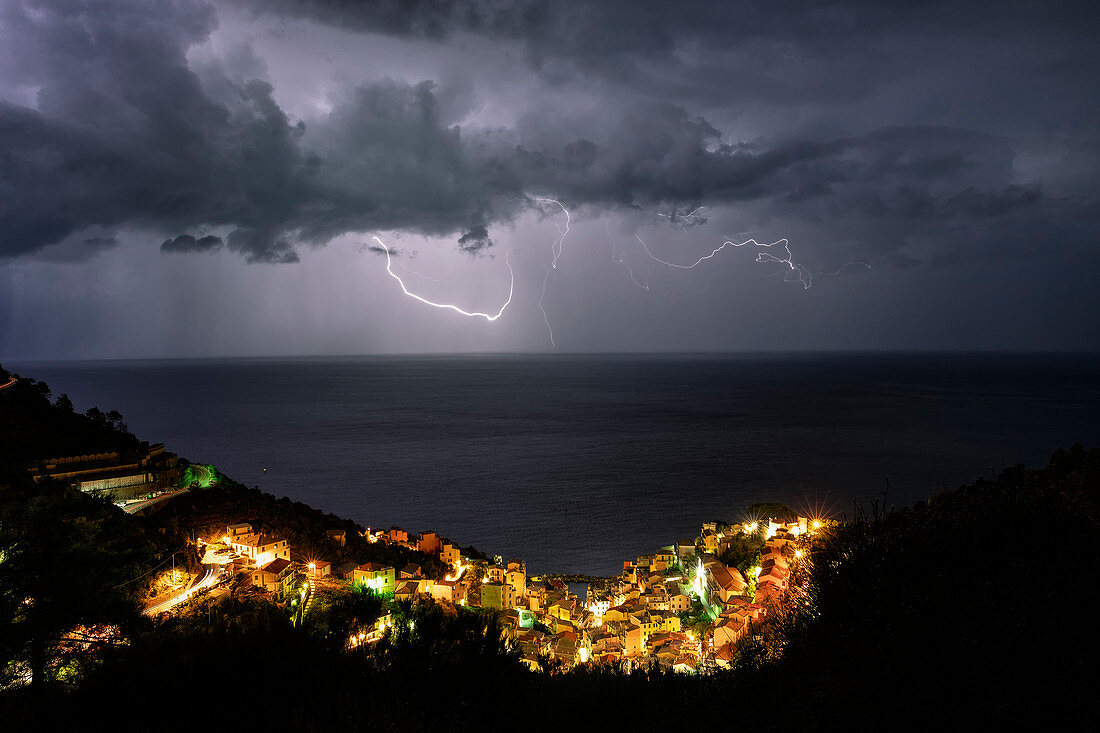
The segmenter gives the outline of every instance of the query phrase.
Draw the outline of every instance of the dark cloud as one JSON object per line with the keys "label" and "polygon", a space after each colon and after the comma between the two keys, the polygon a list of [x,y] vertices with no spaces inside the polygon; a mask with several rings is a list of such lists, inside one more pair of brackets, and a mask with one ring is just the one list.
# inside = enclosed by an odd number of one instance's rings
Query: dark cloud
{"label": "dark cloud", "polygon": [[[794,105],[834,98],[857,99],[874,85],[913,71],[913,62],[928,64],[929,49],[916,47],[910,59],[901,50],[915,38],[922,47],[932,38],[941,47],[948,38],[956,49],[1004,40],[1020,54],[1030,41],[1045,46],[1056,33],[1063,45],[1069,36],[1085,49],[1091,42],[1082,29],[1098,27],[1100,11],[1094,4],[1063,0],[1041,5],[1025,0],[989,0],[965,3],[943,0],[898,5],[870,0],[780,0],[776,2],[687,0],[676,3],[641,3],[630,0],[559,0],[553,4],[538,0],[248,0],[255,12],[307,19],[341,28],[396,37],[441,41],[463,33],[520,45],[530,66],[552,80],[593,75],[698,100],[739,98]],[[1044,67],[1065,70],[1063,61],[1043,59]]]}
{"label": "dark cloud", "polygon": [[[0,258],[28,255],[98,228],[142,227],[170,235],[183,231],[224,230],[224,239],[181,235],[160,245],[163,252],[207,251],[223,246],[253,262],[296,262],[300,245],[320,245],[349,232],[400,230],[457,238],[459,249],[477,255],[493,245],[488,229],[533,207],[535,196],[552,196],[583,212],[648,210],[683,228],[707,221],[697,206],[751,205],[755,218],[815,229],[826,268],[866,254],[902,263],[902,250],[916,238],[954,237],[973,247],[991,247],[1007,229],[1033,237],[1067,215],[1079,223],[1066,237],[1079,245],[1095,240],[1099,221],[1089,193],[1072,198],[1020,172],[1018,139],[1004,133],[933,124],[838,124],[833,110],[905,72],[923,32],[953,38],[983,26],[987,42],[1011,47],[1018,36],[1070,33],[1069,55],[1080,49],[1067,18],[1050,19],[1025,4],[1007,4],[993,20],[967,5],[891,10],[873,2],[657,5],[653,4],[504,2],[266,2],[259,8],[369,32],[437,40],[462,33],[521,43],[532,66],[566,90],[567,70],[597,69],[614,96],[598,107],[535,102],[515,110],[514,122],[501,126],[463,124],[474,105],[468,88],[387,79],[334,89],[331,114],[306,123],[288,118],[256,57],[243,51],[223,63],[191,64],[187,51],[206,40],[217,24],[216,11],[205,2],[114,2],[101,5],[9,2],[0,11],[0,59],[19,88],[36,88],[34,106],[0,101]],[[741,99],[803,106],[810,121],[732,144],[711,119],[737,107]],[[1096,130],[1084,128],[1075,140],[1086,152],[1098,150]],[[1083,92],[1075,104],[1078,114],[1094,109],[1095,92]],[[1048,118],[1061,126],[1069,113],[1049,105]],[[1048,64],[1046,74],[1073,74],[1073,67]],[[662,63],[662,76],[642,78],[653,63]],[[692,111],[695,102],[713,112]]]}
{"label": "dark cloud", "polygon": [[290,124],[272,98],[272,87],[259,80],[233,86],[231,99],[214,99],[188,67],[185,51],[214,29],[213,8],[198,2],[117,2],[101,5],[39,3],[32,11],[15,2],[2,7],[3,45],[24,83],[37,84],[37,110],[0,101],[0,216],[3,220],[3,256],[32,252],[91,226],[139,225],[178,230],[203,225],[225,225],[235,229],[227,243],[252,261],[288,259],[287,245],[270,229],[272,221],[308,201],[309,161],[295,143],[302,129]]}
{"label": "dark cloud", "polygon": [[190,235],[184,234],[171,239],[165,240],[160,246],[160,251],[164,253],[178,253],[183,254],[211,252],[219,249],[225,244],[220,237],[213,235],[207,235],[197,238]]}
{"label": "dark cloud", "polygon": [[483,226],[477,226],[472,228],[461,236],[457,241],[460,250],[465,253],[473,256],[477,256],[481,254],[490,247],[494,246],[494,242],[490,237],[487,228]]}

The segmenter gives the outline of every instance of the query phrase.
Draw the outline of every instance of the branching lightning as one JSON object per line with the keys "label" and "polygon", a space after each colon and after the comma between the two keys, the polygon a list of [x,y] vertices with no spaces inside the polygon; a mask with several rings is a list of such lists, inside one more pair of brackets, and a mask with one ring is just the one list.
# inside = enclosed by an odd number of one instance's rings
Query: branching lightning
{"label": "branching lightning", "polygon": [[552,259],[550,265],[546,270],[542,285],[542,289],[538,304],[548,331],[552,347],[556,348],[553,330],[544,306],[544,302],[551,270],[556,269],[558,260],[561,256],[564,242],[570,231],[571,214],[560,201],[548,198],[534,198],[538,203],[553,204],[559,207],[565,216],[564,223],[555,223],[559,236],[551,248]]}
{"label": "branching lightning", "polygon": [[559,237],[552,246],[552,259],[550,267],[556,270],[558,260],[562,253],[563,244],[570,231],[571,217],[570,213],[562,203],[554,199],[544,198],[536,198],[535,201],[542,203],[556,204],[565,215],[564,227],[561,223],[556,224],[559,233]]}
{"label": "branching lightning", "polygon": [[793,255],[789,247],[788,240],[784,238],[770,243],[761,243],[752,238],[742,242],[735,242],[731,239],[727,239],[710,253],[698,259],[690,265],[683,265],[667,261],[656,256],[651,252],[646,243],[639,235],[635,234],[637,240],[651,259],[672,268],[688,270],[693,269],[703,262],[712,258],[727,247],[739,248],[750,244],[759,248],[771,248],[779,245],[786,253],[786,258],[778,257],[768,252],[757,252],[756,262],[761,263],[772,262],[785,265],[798,279],[802,284],[804,289],[811,287],[813,282],[813,277],[811,273],[800,265],[793,262]]}
{"label": "branching lightning", "polygon": [[[673,269],[692,270],[715,257],[726,248],[742,248],[751,245],[756,252],[756,263],[773,263],[783,265],[790,281],[796,278],[806,290],[813,285],[814,274],[794,261],[787,238],[768,243],[759,242],[754,239],[738,241],[728,237],[708,254],[703,255],[690,264],[683,264],[663,259],[652,252],[644,239],[636,233],[634,237],[651,261]],[[375,235],[373,239],[386,253],[386,273],[398,282],[404,295],[434,308],[452,311],[466,317],[483,319],[492,323],[500,318],[511,303],[514,294],[515,276],[510,258],[511,250],[505,252],[505,261],[509,270],[510,280],[507,298],[496,313],[466,310],[454,304],[432,301],[409,290],[404,281],[394,270],[391,250]],[[548,198],[532,198],[537,203],[558,206],[565,218],[555,223],[558,235],[551,246],[551,257],[549,263],[542,262],[545,271],[538,305],[544,320],[552,347],[556,348],[555,336],[544,302],[548,292],[550,276],[557,269],[572,222],[571,212],[559,200]],[[681,215],[674,210],[668,214],[657,214],[686,231],[687,227],[705,223],[706,219],[700,213],[704,207],[700,206]],[[648,292],[651,288],[649,275],[654,270],[651,264],[644,282],[639,280],[626,260],[626,250],[619,250],[612,244],[612,262],[625,266],[633,285]],[[412,275],[437,282],[448,276],[451,270],[438,278],[425,275],[397,262],[399,267]],[[871,267],[867,262],[852,261],[833,273],[817,273],[822,276],[838,275],[850,266]],[[612,238],[608,230],[608,242]]]}
{"label": "branching lightning", "polygon": [[511,302],[514,290],[514,274],[510,260],[510,249],[505,255],[505,259],[510,275],[510,284],[507,299],[495,314],[467,311],[453,304],[434,302],[412,292],[407,288],[403,280],[392,269],[392,260],[389,248],[376,236],[371,238],[386,252],[386,269],[388,274],[398,282],[405,295],[429,306],[441,309],[454,311],[464,316],[482,318],[489,322],[493,322],[499,319]]}

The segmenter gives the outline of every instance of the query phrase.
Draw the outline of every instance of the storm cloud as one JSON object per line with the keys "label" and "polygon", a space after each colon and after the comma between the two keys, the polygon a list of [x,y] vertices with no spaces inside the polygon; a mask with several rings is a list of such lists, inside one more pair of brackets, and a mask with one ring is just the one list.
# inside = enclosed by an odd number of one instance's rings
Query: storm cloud
{"label": "storm cloud", "polygon": [[191,253],[211,252],[220,249],[224,243],[220,237],[213,235],[207,235],[196,238],[190,235],[184,234],[171,239],[166,239],[160,246],[161,252],[186,254]]}
{"label": "storm cloud", "polygon": [[[307,120],[289,119],[263,72],[263,59],[194,62],[189,50],[208,42],[224,9],[204,2],[115,2],[108,3],[18,2],[4,4],[0,37],[5,93],[0,101],[0,257],[30,256],[86,231],[133,227],[164,231],[163,252],[207,251],[222,245],[253,262],[295,262],[300,246],[317,246],[345,233],[395,229],[454,238],[459,249],[476,254],[492,246],[491,229],[533,207],[532,196],[552,196],[591,215],[607,210],[668,212],[751,203],[757,216],[811,224],[829,216],[834,260],[894,253],[913,237],[968,232],[957,246],[976,247],[1009,231],[1029,236],[1052,227],[1055,217],[1074,217],[1082,243],[1097,235],[1096,207],[1090,195],[1057,189],[1017,164],[1022,147],[1048,146],[1050,129],[1070,125],[1072,111],[1097,111],[1086,73],[1098,55],[1082,41],[1042,51],[1045,67],[1025,70],[1062,86],[1079,85],[1080,96],[1048,105],[1044,129],[1031,124],[1028,99],[1012,100],[1024,130],[1012,130],[993,116],[1024,81],[990,79],[988,125],[954,126],[944,114],[889,113],[876,109],[870,127],[836,119],[837,108],[875,95],[889,79],[898,79],[927,97],[927,79],[902,78],[922,32],[943,33],[942,50],[965,62],[970,44],[984,43],[992,53],[1032,50],[1045,34],[1072,32],[1071,20],[1091,21],[1091,10],[1037,15],[1028,4],[999,4],[995,17],[953,3],[900,15],[873,3],[690,4],[672,11],[667,6],[514,2],[284,2],[256,4],[258,15],[300,18],[361,32],[444,43],[457,35],[519,45],[538,82],[567,96],[583,76],[599,72],[596,92],[608,95],[609,105],[526,102],[506,125],[467,121],[480,102],[462,85],[390,78],[349,80],[333,93],[330,112]],[[745,138],[719,129],[760,108],[762,100],[801,119]],[[1071,141],[1091,156],[1098,150],[1096,129],[1078,124]],[[217,241],[177,233],[205,229],[225,232]],[[992,38],[955,43],[984,26]],[[658,60],[663,64],[660,78],[641,73]],[[958,92],[941,80],[945,102]],[[893,54],[883,45],[902,38]]]}

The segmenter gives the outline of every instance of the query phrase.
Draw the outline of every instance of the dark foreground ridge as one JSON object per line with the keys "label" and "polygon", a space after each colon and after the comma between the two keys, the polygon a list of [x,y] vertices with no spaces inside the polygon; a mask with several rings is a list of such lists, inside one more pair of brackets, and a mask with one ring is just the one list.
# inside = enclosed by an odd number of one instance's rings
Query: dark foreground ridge
{"label": "dark foreground ridge", "polygon": [[[835,524],[813,547],[804,571],[779,608],[742,637],[727,668],[694,675],[583,664],[561,673],[533,672],[506,639],[500,614],[434,604],[404,605],[376,643],[349,646],[348,637],[387,616],[386,602],[371,592],[354,591],[332,599],[304,625],[278,606],[246,597],[196,598],[163,620],[142,613],[153,579],[174,566],[196,565],[193,537],[235,515],[285,532],[294,546],[358,562],[376,552],[378,563],[422,562],[426,574],[444,572],[411,550],[368,541],[354,523],[223,480],[180,497],[147,518],[126,514],[107,501],[53,482],[32,481],[26,465],[49,456],[141,447],[112,414],[78,415],[40,383],[22,379],[0,393],[0,558],[0,721],[11,730],[192,730],[229,724],[300,730],[544,730],[572,726],[595,730],[766,729],[911,729],[929,726],[1060,727],[1096,718],[1096,640],[1092,631],[1100,448],[1057,450],[1045,469],[1014,468],[895,512],[876,506]],[[327,531],[343,527],[348,541],[338,550],[308,546]]]}

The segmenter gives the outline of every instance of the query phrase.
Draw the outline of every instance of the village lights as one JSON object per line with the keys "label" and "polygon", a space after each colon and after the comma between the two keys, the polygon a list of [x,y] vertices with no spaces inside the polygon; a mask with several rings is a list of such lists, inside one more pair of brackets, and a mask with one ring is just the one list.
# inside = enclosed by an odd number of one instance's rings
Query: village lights
{"label": "village lights", "polygon": [[702,599],[706,590],[706,573],[700,558],[697,562],[692,581],[692,591],[698,598]]}

